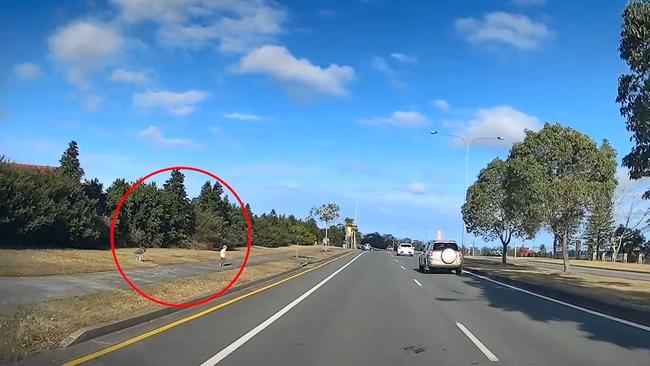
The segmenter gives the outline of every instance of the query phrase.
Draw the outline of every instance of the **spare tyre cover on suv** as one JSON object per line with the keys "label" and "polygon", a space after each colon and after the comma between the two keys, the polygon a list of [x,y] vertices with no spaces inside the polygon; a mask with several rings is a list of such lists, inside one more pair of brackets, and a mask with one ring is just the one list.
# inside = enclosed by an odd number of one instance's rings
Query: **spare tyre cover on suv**
{"label": "spare tyre cover on suv", "polygon": [[441,257],[442,261],[446,264],[451,264],[456,260],[457,256],[457,255],[456,251],[451,248],[446,248],[441,252]]}

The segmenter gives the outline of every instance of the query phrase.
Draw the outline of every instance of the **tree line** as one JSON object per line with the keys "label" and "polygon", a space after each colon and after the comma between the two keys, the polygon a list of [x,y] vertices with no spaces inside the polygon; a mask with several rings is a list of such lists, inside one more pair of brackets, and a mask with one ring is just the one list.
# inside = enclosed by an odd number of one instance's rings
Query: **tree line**
{"label": "tree line", "polygon": [[[571,241],[579,245],[583,238],[592,259],[603,250],[610,250],[614,261],[620,252],[627,253],[628,258],[639,253],[650,254],[650,245],[643,233],[650,228],[650,211],[639,204],[641,198],[650,199],[650,189],[637,197],[626,192],[615,194],[618,183],[615,176],[617,164],[615,151],[606,140],[599,146],[587,136],[573,129],[556,124],[546,124],[540,132],[527,131],[524,141],[513,146],[506,161],[495,159],[479,174],[478,179],[468,190],[462,212],[468,231],[487,240],[501,239],[504,264],[507,246],[512,238],[532,239],[540,229],[545,228],[553,234],[553,256],[560,245],[565,271],[569,270],[568,247]],[[633,149],[621,159],[632,180],[650,177],[650,75],[650,0],[635,0],[628,3],[622,15],[623,20],[619,50],[621,59],[629,66],[629,72],[619,76],[617,101],[620,105],[620,113],[626,120],[626,127],[632,134]],[[623,221],[615,226],[615,219]]]}
{"label": "tree line", "polygon": [[[554,236],[553,253],[560,247],[565,269],[569,270],[569,245],[583,238],[589,253],[598,253],[603,249],[613,249],[615,258],[620,248],[616,241],[628,243],[645,242],[642,232],[614,226],[614,194],[617,186],[616,173],[616,153],[607,140],[598,145],[587,136],[574,129],[555,124],[547,124],[539,131],[527,131],[523,142],[514,144],[506,160],[495,159],[479,173],[477,181],[468,189],[462,212],[468,231],[489,241],[499,239],[502,244],[502,263],[506,261],[507,248],[513,237],[530,240],[542,229],[548,230]],[[632,246],[627,246],[628,251],[633,252]],[[621,237],[624,233],[637,235],[628,235]]]}
{"label": "tree line", "polygon": [[[32,167],[12,163],[0,156],[0,245],[4,247],[45,248],[108,248],[109,226],[116,207],[133,183],[119,177],[106,190],[98,179],[87,179],[79,161],[79,147],[73,140],[60,159],[60,166],[55,168]],[[140,184],[126,200],[117,219],[115,230],[116,245],[122,247],[172,247],[201,248],[238,247],[247,245],[247,228],[240,204],[230,202],[221,184],[205,182],[196,198],[187,197],[183,172],[174,169],[167,181],[159,188],[155,182]],[[293,244],[310,245],[320,240],[327,228],[331,243],[335,245],[342,243],[345,233],[343,225],[328,225],[336,218],[329,214],[326,229],[319,229],[315,216],[303,219],[290,215],[277,214],[275,210],[255,216],[250,206],[246,205],[252,223],[255,245],[274,247]]]}
{"label": "tree line", "polygon": [[401,238],[396,237],[391,234],[381,234],[377,232],[373,232],[362,236],[362,244],[369,243],[373,248],[385,249],[390,246],[394,247],[402,243],[407,243],[411,244],[419,250],[425,243],[423,241],[412,239],[407,237]]}

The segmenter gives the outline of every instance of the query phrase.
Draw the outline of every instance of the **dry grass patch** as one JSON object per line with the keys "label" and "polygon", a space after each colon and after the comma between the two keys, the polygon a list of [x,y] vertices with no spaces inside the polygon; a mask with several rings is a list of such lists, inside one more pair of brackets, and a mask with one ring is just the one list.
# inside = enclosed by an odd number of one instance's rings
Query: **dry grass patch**
{"label": "dry grass patch", "polygon": [[497,275],[527,282],[555,286],[579,294],[591,297],[595,297],[605,300],[619,301],[644,307],[650,309],[650,281],[646,281],[602,276],[574,272],[564,273],[560,271],[537,267],[533,265],[523,264],[516,265],[508,264],[504,265],[497,263],[467,258],[465,264],[469,267],[473,267]]}
{"label": "dry grass patch", "polygon": [[[112,271],[116,269],[111,250],[50,249],[37,250],[33,249],[16,250],[8,249],[0,249],[0,276],[39,276]],[[118,258],[122,267],[126,269],[139,268],[150,268],[164,265],[184,263],[194,263],[203,261],[218,260],[218,252],[210,250],[168,248],[152,248],[147,250],[144,263],[135,259],[134,248],[122,248],[117,250]],[[284,254],[294,255],[297,248],[299,256],[320,257],[320,246],[294,246],[274,248],[252,247],[251,256]],[[237,248],[237,250],[229,250],[227,254],[229,259],[239,259],[244,257],[246,252],[245,248]]]}
{"label": "dry grass patch", "polygon": [[[608,262],[598,261],[574,260],[570,260],[570,264],[573,266],[590,268],[609,269],[629,271],[636,271],[650,273],[650,265],[646,264],[632,263]],[[535,259],[532,261],[561,264],[563,263],[561,259],[544,258],[546,259]]]}
{"label": "dry grass patch", "polygon": [[[5,306],[0,308],[0,359],[14,359],[39,350],[56,347],[65,337],[77,330],[82,328],[123,319],[158,309],[160,306],[140,297],[134,290],[124,290],[110,291],[62,299],[52,300],[31,304]],[[169,302],[184,302],[202,296],[208,296],[225,287],[237,271],[235,270],[187,278],[170,282],[146,286],[142,289],[153,297]],[[294,259],[286,259],[247,268],[239,279],[237,285],[245,284],[251,281],[290,269],[299,267],[300,263]]]}

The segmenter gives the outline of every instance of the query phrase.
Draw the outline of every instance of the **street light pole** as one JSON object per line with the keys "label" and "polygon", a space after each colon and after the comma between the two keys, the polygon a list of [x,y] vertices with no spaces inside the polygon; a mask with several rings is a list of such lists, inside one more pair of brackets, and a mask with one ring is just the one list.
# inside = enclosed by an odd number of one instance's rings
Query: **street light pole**
{"label": "street light pole", "polygon": [[[504,140],[503,136],[491,137],[476,137],[470,140],[469,141],[461,136],[450,134],[440,133],[434,130],[429,133],[435,135],[439,135],[451,137],[459,139],[465,146],[465,194],[466,194],[468,187],[468,176],[469,154],[469,148],[470,144],[477,140]],[[465,241],[466,225],[463,219],[463,228],[461,236],[461,247],[465,250]]]}

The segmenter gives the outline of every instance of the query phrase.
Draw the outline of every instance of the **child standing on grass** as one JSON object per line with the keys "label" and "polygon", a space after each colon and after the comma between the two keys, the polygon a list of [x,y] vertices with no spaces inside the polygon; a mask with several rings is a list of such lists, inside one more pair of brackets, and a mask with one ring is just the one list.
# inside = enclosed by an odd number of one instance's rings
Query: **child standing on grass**
{"label": "child standing on grass", "polygon": [[221,268],[224,264],[226,258],[226,254],[227,246],[225,245],[224,244],[222,248],[220,251],[220,266]]}

